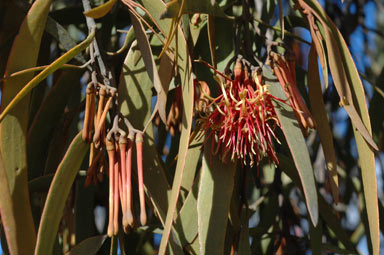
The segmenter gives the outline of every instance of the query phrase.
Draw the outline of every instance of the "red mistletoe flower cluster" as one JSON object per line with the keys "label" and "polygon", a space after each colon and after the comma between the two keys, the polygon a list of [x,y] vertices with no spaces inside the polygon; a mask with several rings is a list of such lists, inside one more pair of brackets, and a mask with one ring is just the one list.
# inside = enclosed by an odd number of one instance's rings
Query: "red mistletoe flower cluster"
{"label": "red mistletoe flower cluster", "polygon": [[238,59],[234,69],[234,81],[226,77],[226,82],[220,82],[220,86],[222,94],[216,98],[211,98],[210,108],[212,109],[206,116],[201,118],[202,128],[205,133],[209,134],[207,138],[217,139],[217,149],[213,147],[215,143],[212,143],[212,153],[221,153],[224,159],[229,152],[232,160],[236,157],[242,161],[244,165],[252,165],[256,162],[257,166],[266,155],[274,164],[278,164],[278,159],[274,150],[273,141],[273,137],[278,141],[274,133],[275,126],[280,126],[272,100],[275,99],[281,101],[270,94],[268,90],[268,85],[262,85],[261,77],[254,73],[251,78],[247,67]]}

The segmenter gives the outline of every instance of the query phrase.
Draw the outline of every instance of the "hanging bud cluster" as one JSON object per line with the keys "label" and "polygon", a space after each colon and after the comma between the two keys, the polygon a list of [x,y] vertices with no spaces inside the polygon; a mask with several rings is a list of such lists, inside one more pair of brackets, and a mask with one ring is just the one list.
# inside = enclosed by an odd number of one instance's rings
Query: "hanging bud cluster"
{"label": "hanging bud cluster", "polygon": [[310,128],[315,129],[316,125],[315,121],[308,109],[297,87],[296,82],[295,60],[294,56],[290,56],[284,57],[276,53],[271,54],[272,61],[271,65],[273,69],[275,74],[279,81],[287,97],[294,112],[296,117],[304,136],[307,136]]}
{"label": "hanging bud cluster", "polygon": [[229,153],[232,160],[236,158],[241,160],[245,164],[253,165],[256,161],[257,166],[264,156],[277,165],[278,161],[273,144],[273,137],[277,140],[274,131],[275,127],[280,125],[272,100],[274,99],[279,100],[271,95],[268,90],[268,85],[262,84],[262,78],[254,72],[250,75],[248,66],[238,59],[234,69],[234,80],[227,78],[225,82],[219,81],[221,95],[216,98],[210,98],[210,105],[211,111],[208,111],[206,115],[200,119],[201,128],[213,139],[217,139],[216,149],[212,146],[212,153],[219,153],[223,156],[223,160]]}
{"label": "hanging bud cluster", "polygon": [[[83,129],[82,134],[83,141],[91,142],[89,166],[85,185],[95,184],[103,179],[103,173],[107,171],[109,178],[109,211],[108,236],[118,235],[119,226],[118,222],[120,206],[122,213],[122,224],[126,233],[130,227],[135,227],[135,223],[132,205],[132,157],[133,143],[136,143],[138,185],[139,189],[140,209],[140,224],[145,225],[147,220],[143,179],[143,165],[142,160],[143,156],[142,152],[143,148],[143,134],[131,127],[128,121],[124,119],[127,130],[129,130],[128,134],[118,126],[123,122],[118,113],[114,118],[112,127],[106,135],[106,118],[109,110],[113,103],[117,91],[113,88],[108,89],[105,85],[91,83],[87,85],[86,98],[86,103]],[[107,151],[108,157],[108,166],[106,165],[105,150]]]}
{"label": "hanging bud cluster", "polygon": [[[86,100],[84,120],[84,125],[82,131],[82,137],[84,141],[88,142],[92,141],[96,144],[96,148],[100,146],[100,141],[103,141],[103,134],[105,134],[105,123],[108,112],[116,95],[116,88],[110,88],[108,90],[106,86],[98,83],[96,84],[92,82],[87,85],[86,92]],[[97,112],[96,111],[96,99],[98,99],[98,103]],[[95,131],[92,138],[92,133],[93,129]]]}
{"label": "hanging bud cluster", "polygon": [[105,146],[105,123],[108,112],[116,95],[116,89],[112,88],[108,88],[104,85],[99,83],[90,82],[87,86],[86,91],[84,123],[82,131],[82,137],[84,141],[89,142],[93,141],[91,148],[88,173],[87,172],[86,186],[90,185],[90,183],[95,183],[103,181],[103,174],[106,168],[106,159],[105,161],[103,146]]}
{"label": "hanging bud cluster", "polygon": [[138,133],[130,132],[127,137],[126,133],[117,126],[118,121],[116,116],[113,127],[106,137],[106,149],[108,154],[109,166],[109,217],[108,230],[107,232],[109,236],[117,235],[118,230],[119,209],[121,205],[122,217],[122,224],[126,233],[130,226],[132,229],[135,225],[132,204],[132,154],[134,139],[136,144],[138,182],[140,205],[140,224],[145,225],[147,221],[143,180],[143,167],[142,163],[143,137],[142,133]]}

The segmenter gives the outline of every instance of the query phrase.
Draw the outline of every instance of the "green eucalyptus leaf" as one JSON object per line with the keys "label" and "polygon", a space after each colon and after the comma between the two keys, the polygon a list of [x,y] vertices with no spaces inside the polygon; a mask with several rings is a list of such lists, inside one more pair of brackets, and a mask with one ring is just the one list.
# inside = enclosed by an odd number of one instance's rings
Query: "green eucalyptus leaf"
{"label": "green eucalyptus leaf", "polygon": [[80,132],[73,140],[65,155],[57,169],[49,190],[42,215],[38,233],[35,255],[52,254],[53,248],[66,201],[73,183],[83,160],[89,148],[89,145],[83,141]]}

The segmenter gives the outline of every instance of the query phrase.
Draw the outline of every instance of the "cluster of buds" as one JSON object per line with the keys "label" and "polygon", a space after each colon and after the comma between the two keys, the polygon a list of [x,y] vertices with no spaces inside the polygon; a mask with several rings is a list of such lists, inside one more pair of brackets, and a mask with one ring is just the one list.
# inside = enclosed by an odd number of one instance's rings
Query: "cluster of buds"
{"label": "cluster of buds", "polygon": [[308,136],[308,131],[310,128],[315,129],[316,125],[315,121],[308,109],[297,87],[296,82],[295,57],[290,55],[284,57],[276,53],[271,53],[271,59],[272,57],[271,65],[273,69],[275,74],[279,81],[287,97],[294,112],[300,127],[304,135],[304,136]]}
{"label": "cluster of buds", "polygon": [[[131,228],[135,227],[135,223],[132,205],[132,155],[133,143],[136,143],[138,185],[139,189],[140,209],[140,224],[145,225],[147,221],[143,180],[143,164],[142,160],[143,142],[143,133],[133,128],[130,124],[127,119],[120,118],[118,114],[114,117],[112,127],[106,134],[106,117],[116,95],[116,89],[107,87],[101,84],[96,84],[92,82],[87,85],[84,124],[82,132],[82,137],[85,142],[92,142],[91,146],[89,164],[85,185],[95,184],[103,179],[103,173],[107,171],[109,178],[109,220],[107,232],[109,236],[117,235],[119,230],[118,217],[119,219],[120,202],[122,213],[122,224],[126,233]],[[123,119],[129,134],[119,127],[119,121],[123,123]],[[106,167],[105,150],[107,151],[109,164]]]}
{"label": "cluster of buds", "polygon": [[[116,95],[116,88],[108,88],[104,85],[99,83],[90,82],[87,86],[86,91],[85,116],[84,114],[84,125],[82,131],[82,137],[84,141],[89,142],[93,140],[97,148],[98,148],[105,137],[101,137],[105,132],[105,123],[108,112]],[[97,113],[96,110],[96,99],[98,99]],[[94,130],[93,139],[92,136],[92,131]]]}
{"label": "cluster of buds", "polygon": [[84,123],[82,131],[82,137],[84,141],[89,142],[93,141],[91,148],[88,173],[87,172],[86,186],[93,182],[94,184],[103,180],[103,174],[106,170],[103,146],[105,146],[105,125],[107,114],[116,96],[116,89],[112,88],[108,88],[104,85],[99,83],[90,82],[87,86],[86,91],[85,108]]}
{"label": "cluster of buds", "polygon": [[206,116],[202,116],[199,121],[202,129],[208,136],[218,140],[216,150],[214,147],[215,142],[212,142],[211,153],[215,154],[220,152],[224,160],[227,154],[231,154],[231,159],[237,158],[242,161],[244,165],[252,165],[256,162],[257,166],[264,156],[268,156],[269,161],[278,164],[278,159],[275,152],[273,144],[273,137],[278,141],[274,133],[275,126],[280,126],[272,100],[281,100],[276,98],[269,93],[268,85],[262,84],[262,77],[255,71],[250,75],[249,69],[246,63],[239,59],[235,64],[233,80],[218,72],[225,80],[217,79],[222,93],[216,98],[212,98],[206,95],[210,100],[209,106],[211,110],[206,113]]}
{"label": "cluster of buds", "polygon": [[118,231],[119,205],[121,205],[122,217],[122,224],[126,233],[130,227],[133,228],[135,223],[132,205],[132,151],[134,140],[136,144],[137,164],[138,185],[139,189],[140,209],[140,224],[145,225],[147,221],[143,180],[143,164],[142,160],[143,156],[143,134],[139,132],[134,132],[128,127],[129,132],[127,136],[125,131],[119,128],[119,119],[116,115],[112,128],[108,133],[106,137],[106,149],[108,154],[109,166],[109,219],[108,230],[107,232],[109,236],[117,235]]}

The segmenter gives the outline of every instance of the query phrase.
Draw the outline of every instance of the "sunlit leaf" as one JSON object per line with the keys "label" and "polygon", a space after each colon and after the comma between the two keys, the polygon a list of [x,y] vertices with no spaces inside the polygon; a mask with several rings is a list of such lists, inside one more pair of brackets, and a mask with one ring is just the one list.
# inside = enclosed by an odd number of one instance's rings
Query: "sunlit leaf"
{"label": "sunlit leaf", "polygon": [[8,179],[1,153],[0,154],[0,192],[1,194],[0,199],[1,215],[2,223],[5,227],[4,228],[5,235],[7,236],[7,244],[8,248],[12,253],[17,254],[20,247],[18,246],[17,239],[12,237],[16,234],[15,233],[17,228],[17,220],[14,205],[14,203],[12,199],[12,195],[9,187]]}
{"label": "sunlit leaf", "polygon": [[178,16],[182,3],[182,1],[185,1],[184,6],[182,13],[185,14],[203,13],[212,15],[217,16],[229,18],[224,12],[223,8],[218,5],[218,3],[211,4],[209,1],[203,0],[174,0],[166,4],[166,9],[161,15],[162,18],[173,18]]}
{"label": "sunlit leaf", "polygon": [[[281,128],[284,134],[293,158],[303,186],[303,190],[309,215],[314,226],[316,226],[318,221],[318,212],[317,193],[312,166],[305,140],[299,127],[295,116],[293,112],[292,108],[281,102],[275,102],[275,108],[281,124]],[[286,100],[286,97],[279,83],[268,81],[271,85],[269,89],[272,95],[282,100]],[[263,74],[269,79],[273,78],[269,69],[263,68]]]}
{"label": "sunlit leaf", "polygon": [[[7,239],[14,242],[10,248],[12,253],[17,254],[32,254],[33,252],[36,240],[35,228],[32,216],[30,205],[27,182],[26,136],[28,122],[29,106],[29,97],[25,97],[20,104],[11,111],[11,115],[4,119],[0,124],[0,132],[1,152],[3,157],[5,170],[8,181],[8,186],[13,202],[13,211],[9,211],[12,215],[2,215],[2,217],[13,218],[17,223],[11,231],[6,231]],[[17,35],[14,40],[11,51],[8,58],[6,69],[5,76],[15,72],[36,66],[41,40],[46,22],[51,3],[51,1],[37,0],[33,4],[20,27]],[[1,98],[1,116],[4,117],[4,113],[11,104],[11,100],[16,96],[23,87],[33,76],[31,73],[22,77],[6,80],[3,84]],[[12,225],[12,220],[7,221]],[[18,244],[16,248],[14,244]]]}
{"label": "sunlit leaf", "polygon": [[197,200],[198,224],[198,228],[200,248],[200,254],[207,254],[211,255],[218,254],[223,254],[224,249],[225,231],[228,219],[228,215],[232,193],[234,185],[234,177],[236,169],[236,164],[230,161],[225,163],[216,155],[211,155],[211,147],[208,142],[204,148],[204,153],[201,177]]}
{"label": "sunlit leaf", "polygon": [[[174,180],[172,187],[172,194],[167,213],[162,240],[160,245],[159,254],[165,254],[168,240],[171,230],[180,191],[180,188],[183,176],[183,172],[185,168],[185,162],[187,154],[192,124],[192,119],[193,101],[194,93],[193,82],[191,74],[191,61],[188,52],[188,48],[182,32],[180,28],[178,28],[178,33],[176,33],[176,41],[178,42],[177,51],[175,49],[178,66],[178,70],[180,74],[183,99],[182,127],[179,150],[178,154],[178,158]],[[144,7],[154,16],[155,20],[162,29],[164,31],[169,31],[170,25],[170,20],[160,20],[160,14],[165,11],[165,6],[163,2],[159,0],[154,1],[144,0],[143,3]],[[174,47],[174,39],[170,46],[170,48]]]}
{"label": "sunlit leaf", "polygon": [[[134,41],[124,61],[121,74],[118,95],[120,111],[124,117],[127,117],[134,127],[138,129],[143,129],[145,124],[149,119],[151,114],[150,111],[152,103],[152,83],[146,71],[143,59],[140,54],[136,41]],[[143,166],[145,171],[143,171],[144,179],[144,183],[146,187],[146,191],[151,199],[155,209],[158,213],[162,221],[164,222],[169,198],[168,190],[170,189],[162,167],[162,164],[154,145],[154,138],[152,126],[150,125],[147,130],[144,138],[143,155],[147,155],[143,162]]]}
{"label": "sunlit leaf", "polygon": [[344,40],[340,32],[316,0],[308,0],[308,5],[301,3],[308,11],[312,11],[321,24],[324,30],[326,45],[331,73],[343,106],[351,118],[358,151],[360,160],[364,190],[371,240],[374,254],[380,254],[379,222],[379,218],[377,198],[377,185],[374,154],[373,149],[377,150],[378,148],[371,136],[371,128],[363,86],[352,57]]}
{"label": "sunlit leaf", "polygon": [[43,80],[48,77],[48,76],[74,57],[88,47],[88,46],[92,41],[95,35],[95,30],[93,30],[83,42],[79,44],[75,47],[70,50],[57,59],[45,69],[37,75],[22,88],[7,106],[2,112],[0,116],[0,120],[1,122],[4,118],[11,110],[17,104],[36,86]]}
{"label": "sunlit leaf", "polygon": [[101,18],[111,11],[111,10],[117,1],[118,0],[110,0],[105,3],[99,6],[85,12],[84,13],[85,16],[90,17],[96,19]]}
{"label": "sunlit leaf", "polygon": [[45,204],[39,228],[35,253],[40,255],[45,254],[52,254],[54,244],[66,201],[73,183],[78,172],[85,155],[89,148],[89,145],[82,140],[81,133],[79,133],[73,140],[58,168],[51,184]]}

